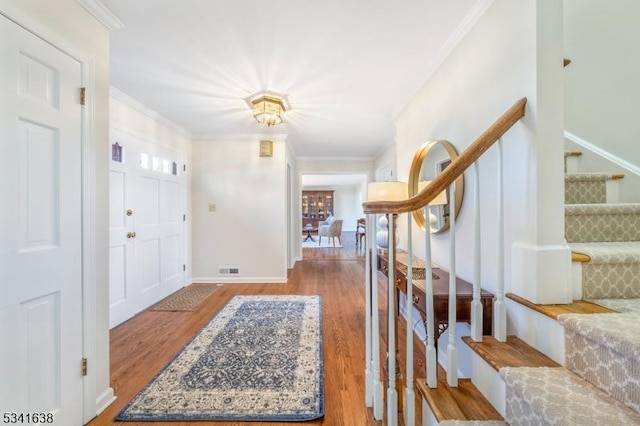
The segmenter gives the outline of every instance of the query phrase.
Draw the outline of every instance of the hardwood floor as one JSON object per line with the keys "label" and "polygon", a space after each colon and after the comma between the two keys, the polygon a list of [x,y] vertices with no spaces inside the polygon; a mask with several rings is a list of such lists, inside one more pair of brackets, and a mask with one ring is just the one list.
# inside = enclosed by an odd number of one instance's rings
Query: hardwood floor
{"label": "hardwood floor", "polygon": [[[343,248],[314,249],[308,248],[303,250],[303,258],[292,270],[287,284],[225,284],[193,312],[167,312],[145,311],[112,330],[110,334],[111,354],[111,384],[118,399],[89,425],[95,426],[115,424],[130,425],[148,425],[148,422],[115,422],[113,418],[233,296],[241,294],[320,294],[323,302],[323,335],[325,379],[325,417],[305,424],[346,425],[371,425],[382,424],[373,419],[371,410],[364,406],[364,253],[355,249],[355,237],[353,232],[343,232]],[[247,423],[231,422],[158,422],[154,424],[179,425],[199,425],[212,424],[239,425]],[[295,423],[268,423],[252,422],[251,425],[290,425]],[[384,288],[380,288],[381,306],[386,302]]]}

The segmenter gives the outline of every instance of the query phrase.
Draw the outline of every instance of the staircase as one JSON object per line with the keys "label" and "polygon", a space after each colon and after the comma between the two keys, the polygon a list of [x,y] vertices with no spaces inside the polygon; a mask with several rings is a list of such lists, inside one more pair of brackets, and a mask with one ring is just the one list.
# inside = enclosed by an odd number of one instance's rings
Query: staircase
{"label": "staircase", "polygon": [[[565,190],[566,239],[573,252],[574,290],[575,304],[546,306],[533,304],[515,295],[507,295],[512,328],[520,337],[510,336],[502,343],[486,335],[480,343],[466,337],[462,338],[472,352],[471,388],[442,388],[447,383],[439,383],[438,389],[430,389],[419,382],[417,388],[423,396],[422,425],[640,425],[640,204],[615,203],[615,183],[624,176],[601,173],[566,173]],[[470,402],[487,405],[487,413],[497,410],[502,420],[495,416],[469,415],[464,408]],[[534,335],[521,325],[534,322],[538,331]],[[564,158],[579,157],[580,153],[567,153]]]}

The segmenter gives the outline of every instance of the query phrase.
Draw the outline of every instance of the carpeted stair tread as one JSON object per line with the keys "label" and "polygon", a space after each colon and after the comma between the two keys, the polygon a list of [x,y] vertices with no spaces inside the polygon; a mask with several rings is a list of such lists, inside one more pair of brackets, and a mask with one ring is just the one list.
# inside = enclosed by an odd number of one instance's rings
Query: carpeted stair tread
{"label": "carpeted stair tread", "polygon": [[567,329],[573,330],[580,334],[587,336],[592,340],[598,343],[611,348],[623,355],[637,359],[640,359],[640,312],[631,311],[623,313],[601,314],[584,315],[568,314],[559,316],[558,321]]}
{"label": "carpeted stair tread", "polygon": [[420,378],[416,379],[416,392],[420,393],[424,399],[429,405],[435,417],[439,423],[447,420],[468,421],[501,421],[505,420],[477,388],[472,383],[470,379],[458,379],[458,388],[453,388],[448,385],[445,378],[447,374],[439,367],[437,388],[433,389],[428,387],[424,378]]}
{"label": "carpeted stair tread", "polygon": [[584,316],[576,315],[561,316],[558,321],[565,327],[565,367],[640,414],[640,312],[632,311],[630,312]]}
{"label": "carpeted stair tread", "polygon": [[588,300],[593,299],[622,298],[640,298],[640,242],[636,241],[625,242],[575,243],[569,243],[572,252],[582,253],[589,257],[589,261],[582,263],[582,284],[583,298]]}
{"label": "carpeted stair tread", "polygon": [[622,404],[571,372],[563,368],[550,368],[546,367],[532,368],[513,368],[507,367],[500,370],[500,375],[507,385],[507,410],[506,421],[515,424],[576,425],[640,425],[640,415]]}
{"label": "carpeted stair tread", "polygon": [[490,336],[483,336],[482,342],[476,342],[468,336],[463,336],[462,340],[475,352],[497,371],[504,367],[560,367],[557,363],[538,351],[516,336],[507,336],[507,342],[500,342]]}
{"label": "carpeted stair tread", "polygon": [[567,243],[572,252],[588,255],[591,259],[589,263],[594,264],[606,264],[629,263],[635,263],[640,262],[640,241],[622,241],[620,242],[597,242]]}

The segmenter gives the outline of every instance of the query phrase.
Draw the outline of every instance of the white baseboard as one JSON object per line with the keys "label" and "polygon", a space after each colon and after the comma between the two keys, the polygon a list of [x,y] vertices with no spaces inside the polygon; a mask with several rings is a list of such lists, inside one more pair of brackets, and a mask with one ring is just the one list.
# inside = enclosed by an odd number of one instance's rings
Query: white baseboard
{"label": "white baseboard", "polygon": [[103,411],[111,405],[117,398],[114,393],[114,389],[109,386],[96,400],[96,416],[100,415]]}

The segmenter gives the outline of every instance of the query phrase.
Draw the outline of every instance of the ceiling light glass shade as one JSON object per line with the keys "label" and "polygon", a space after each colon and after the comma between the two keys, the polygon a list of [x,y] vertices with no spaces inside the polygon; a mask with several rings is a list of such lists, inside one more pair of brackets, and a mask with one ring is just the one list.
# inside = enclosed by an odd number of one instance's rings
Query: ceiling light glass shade
{"label": "ceiling light glass shade", "polygon": [[281,99],[271,96],[261,96],[251,101],[253,108],[253,115],[258,122],[262,124],[266,124],[267,126],[271,126],[279,124],[283,122],[283,115],[285,108],[283,101]]}

